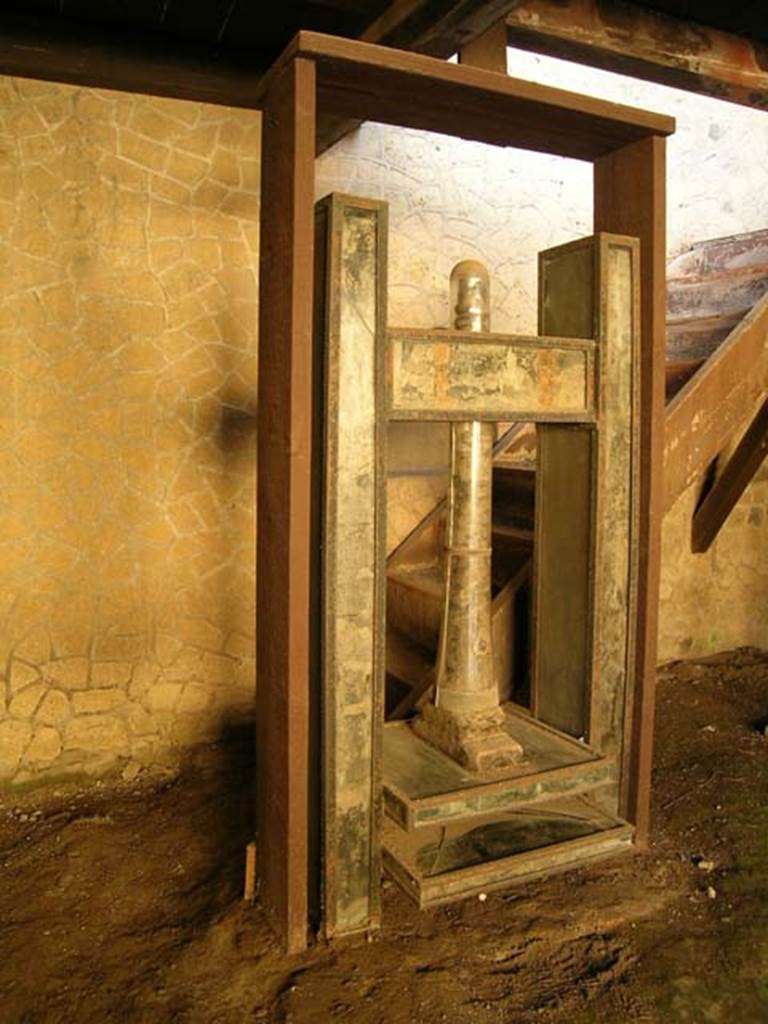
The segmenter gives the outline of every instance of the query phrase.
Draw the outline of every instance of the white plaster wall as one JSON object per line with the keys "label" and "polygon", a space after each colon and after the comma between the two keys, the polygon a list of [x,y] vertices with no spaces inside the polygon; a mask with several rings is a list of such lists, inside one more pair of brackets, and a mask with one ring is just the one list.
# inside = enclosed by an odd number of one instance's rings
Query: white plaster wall
{"label": "white plaster wall", "polygon": [[[535,330],[536,253],[543,249],[591,232],[592,172],[586,163],[517,150],[507,150],[423,132],[367,123],[319,158],[317,172],[318,196],[334,190],[387,199],[390,203],[390,322],[429,326],[446,322],[447,282],[451,266],[459,259],[472,257],[485,261],[492,272],[494,330]],[[515,76],[675,116],[678,126],[668,149],[668,251],[673,256],[698,240],[768,227],[768,113],[556,59],[508,49],[508,71]]]}
{"label": "white plaster wall", "polygon": [[[472,256],[485,262],[493,275],[493,330],[536,331],[536,256],[540,250],[591,233],[593,172],[588,164],[522,151],[502,149],[426,133],[368,123],[318,160],[318,196],[335,189],[390,201],[390,323],[420,326],[447,325],[448,276],[455,261]],[[768,113],[587,67],[510,49],[507,70],[515,76],[671,115],[677,119],[677,132],[668,142],[668,253],[675,256],[695,241],[768,227]],[[690,514],[696,494],[687,491],[665,520],[660,617],[660,659],[700,655],[742,644],[768,645],[768,566],[764,553],[768,491],[758,482],[750,488],[710,553],[692,556],[689,545]],[[435,498],[426,486],[422,495],[413,481],[409,482],[408,510],[414,520]],[[408,528],[403,509],[399,509],[392,543]]]}

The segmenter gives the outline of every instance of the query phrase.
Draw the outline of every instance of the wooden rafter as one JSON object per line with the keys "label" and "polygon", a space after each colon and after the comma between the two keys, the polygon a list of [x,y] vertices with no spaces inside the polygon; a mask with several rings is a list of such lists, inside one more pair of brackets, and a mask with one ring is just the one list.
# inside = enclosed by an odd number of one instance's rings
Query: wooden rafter
{"label": "wooden rafter", "polygon": [[642,5],[614,0],[519,0],[506,18],[509,45],[604,68],[609,70],[762,109],[768,107],[768,71],[758,45],[747,38],[705,26],[695,21],[698,5],[691,5],[692,20],[684,20],[648,10]]}
{"label": "wooden rafter", "polygon": [[692,526],[692,550],[698,554],[708,550],[736,504],[768,454],[768,398],[763,403],[726,465],[696,511]]}

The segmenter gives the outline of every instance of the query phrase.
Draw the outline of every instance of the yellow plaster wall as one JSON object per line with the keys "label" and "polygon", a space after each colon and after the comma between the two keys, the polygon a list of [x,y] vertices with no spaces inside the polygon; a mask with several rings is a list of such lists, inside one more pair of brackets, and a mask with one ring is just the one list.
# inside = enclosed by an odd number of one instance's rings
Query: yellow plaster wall
{"label": "yellow plaster wall", "polygon": [[0,656],[0,781],[24,781],[43,771],[101,770],[121,759],[150,760],[198,739],[216,737],[231,717],[251,712],[254,683],[254,549],[256,328],[260,121],[255,113],[0,77]]}

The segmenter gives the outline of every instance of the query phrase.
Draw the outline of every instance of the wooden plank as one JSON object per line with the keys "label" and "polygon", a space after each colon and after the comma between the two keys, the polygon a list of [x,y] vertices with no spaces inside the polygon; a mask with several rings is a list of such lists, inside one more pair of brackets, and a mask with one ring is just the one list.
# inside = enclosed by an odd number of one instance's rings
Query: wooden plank
{"label": "wooden plank", "polygon": [[464,420],[587,421],[594,417],[593,369],[594,343],[589,339],[471,334],[463,336],[460,332],[399,329],[388,331],[388,414],[391,419]]}
{"label": "wooden plank", "polygon": [[[768,71],[758,43],[745,37],[749,34],[736,35],[705,26],[697,20],[683,20],[645,9],[646,5],[631,3],[606,3],[595,0],[519,0],[506,18],[509,45],[566,59],[761,109],[768,105]],[[688,7],[694,17],[706,18],[706,12],[696,4]]]}
{"label": "wooden plank", "polygon": [[645,841],[649,826],[657,641],[661,528],[663,513],[663,460],[665,363],[665,140],[659,136],[623,147],[595,162],[594,196],[594,230],[633,236],[640,240],[640,422],[639,519],[636,546],[638,565],[636,656],[636,678],[633,702],[627,722],[621,801],[622,815],[636,825],[639,843]]}
{"label": "wooden plank", "polygon": [[424,56],[308,32],[301,31],[266,78],[263,89],[268,90],[269,78],[298,55],[317,61],[319,108],[336,116],[367,119],[424,129],[499,145],[512,146],[589,160],[651,135],[666,135],[675,130],[672,118],[461,65],[443,62]]}
{"label": "wooden plank", "polygon": [[324,509],[322,535],[323,699],[323,925],[327,938],[375,929],[380,923],[381,730],[383,726],[385,561],[384,478],[385,422],[383,398],[386,314],[387,204],[333,194],[317,205],[316,247],[325,249],[324,274],[314,283],[320,297],[316,345],[324,354]]}
{"label": "wooden plank", "polygon": [[165,43],[154,43],[143,33],[133,33],[124,29],[99,29],[76,22],[68,25],[62,18],[34,18],[4,14],[0,19],[0,74],[93,87],[249,108],[261,106],[254,101],[257,89],[270,64],[269,57],[259,53],[248,60],[229,58],[211,59],[209,47],[188,45],[177,39],[171,47]]}
{"label": "wooden plank", "polygon": [[275,77],[265,98],[262,180],[259,344],[257,554],[257,803],[259,836],[258,865],[261,902],[287,951],[303,950],[307,941],[311,820],[309,778],[318,774],[310,759],[310,692],[318,664],[318,555],[319,495],[317,475],[317,368],[313,355],[313,310],[312,306],[313,238],[315,110],[315,75],[313,62],[297,60]]}
{"label": "wooden plank", "polygon": [[726,465],[694,515],[692,534],[692,551],[699,553],[707,551],[715,539],[730,513],[768,454],[768,400],[765,400]]}
{"label": "wooden plank", "polygon": [[768,296],[765,296],[701,367],[671,401],[667,410],[664,458],[664,511],[669,510],[676,500],[708,467],[759,400],[768,383]]}
{"label": "wooden plank", "polygon": [[[625,748],[625,726],[628,704],[635,686],[635,636],[637,585],[637,539],[639,514],[638,474],[640,455],[640,375],[639,242],[633,239],[600,233],[596,245],[596,280],[599,290],[597,315],[599,407],[596,447],[596,528],[594,541],[593,686],[589,732],[590,743],[619,763]],[[618,778],[614,796],[619,796],[620,784]]]}

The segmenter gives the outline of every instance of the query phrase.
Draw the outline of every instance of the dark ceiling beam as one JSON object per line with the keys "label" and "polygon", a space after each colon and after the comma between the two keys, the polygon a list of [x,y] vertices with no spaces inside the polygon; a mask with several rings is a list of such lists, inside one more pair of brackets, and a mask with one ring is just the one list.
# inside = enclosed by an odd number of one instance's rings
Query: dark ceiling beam
{"label": "dark ceiling beam", "polygon": [[517,0],[394,0],[380,17],[375,20],[361,36],[362,40],[442,58],[448,58],[481,35],[515,7]]}
{"label": "dark ceiling beam", "polygon": [[690,21],[669,17],[620,0],[517,0],[506,19],[509,45],[586,64],[760,109],[768,109],[768,46]]}
{"label": "dark ceiling beam", "polygon": [[0,74],[139,93],[242,107],[253,107],[257,87],[273,55],[256,55],[249,61],[214,55],[208,50],[122,30],[98,31],[85,24],[68,25],[63,19],[4,16],[0,17]]}

